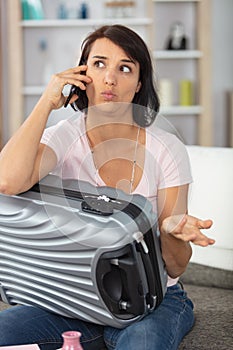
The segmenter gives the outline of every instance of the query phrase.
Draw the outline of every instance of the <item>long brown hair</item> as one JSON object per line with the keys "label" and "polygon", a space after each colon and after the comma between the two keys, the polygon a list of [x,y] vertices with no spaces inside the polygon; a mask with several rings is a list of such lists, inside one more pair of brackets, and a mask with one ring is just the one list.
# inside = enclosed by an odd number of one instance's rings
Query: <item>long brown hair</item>
{"label": "long brown hair", "polygon": [[[89,34],[83,42],[81,48],[82,48],[82,52],[79,65],[86,64],[92,45],[97,39],[106,38],[110,40],[115,44],[123,49],[124,51],[130,58],[139,63],[140,69],[139,79],[141,83],[141,89],[136,93],[132,102],[134,108],[133,117],[135,122],[139,125],[144,127],[152,124],[159,110],[160,105],[158,96],[155,87],[152,61],[150,55],[149,51],[145,43],[139,35],[129,28],[121,25],[107,25],[101,27]],[[84,110],[88,108],[88,99],[85,90],[74,103],[79,110]],[[146,108],[141,108],[142,106]],[[138,112],[143,110],[143,112]]]}

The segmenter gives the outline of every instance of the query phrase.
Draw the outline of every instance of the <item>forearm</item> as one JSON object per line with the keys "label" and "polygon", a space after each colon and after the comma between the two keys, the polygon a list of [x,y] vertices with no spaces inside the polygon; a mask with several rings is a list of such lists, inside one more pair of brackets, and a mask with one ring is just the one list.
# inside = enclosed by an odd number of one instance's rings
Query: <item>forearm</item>
{"label": "forearm", "polygon": [[162,254],[166,267],[168,273],[170,277],[175,278],[179,276],[184,272],[192,254],[192,250],[189,242],[185,242],[181,240],[176,238],[172,235],[161,230],[160,234],[161,240],[161,246]]}
{"label": "forearm", "polygon": [[0,154],[0,191],[7,193],[15,193],[24,187],[24,182],[29,182],[33,172],[41,137],[46,125],[51,110],[51,106],[43,96],[36,105],[31,114],[8,142]]}
{"label": "forearm", "polygon": [[[56,156],[54,152],[47,149],[46,155],[42,157],[44,150],[43,146],[40,146],[40,141],[50,113],[54,109],[58,109],[63,106],[66,99],[62,92],[65,84],[75,85],[83,90],[86,90],[86,84],[92,82],[91,78],[81,73],[86,71],[88,67],[84,65],[72,68],[60,73],[53,75],[42,96],[30,115],[16,133],[9,141],[0,154],[0,192],[11,194],[17,193],[27,189],[27,188],[41,177],[46,175],[56,164]],[[74,95],[70,101],[71,104],[78,96]]]}

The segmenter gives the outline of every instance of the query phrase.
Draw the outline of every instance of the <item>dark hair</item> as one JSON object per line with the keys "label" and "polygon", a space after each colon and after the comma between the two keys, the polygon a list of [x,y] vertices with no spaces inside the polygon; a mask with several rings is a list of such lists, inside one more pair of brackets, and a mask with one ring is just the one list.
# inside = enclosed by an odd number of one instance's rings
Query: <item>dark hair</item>
{"label": "dark hair", "polygon": [[[132,30],[122,25],[107,25],[101,27],[88,35],[81,45],[82,52],[79,65],[86,64],[92,45],[97,39],[106,38],[110,40],[115,44],[122,48],[127,55],[133,60],[138,62],[140,67],[140,72],[139,79],[141,83],[141,89],[136,93],[132,102],[134,107],[133,114],[134,121],[139,125],[144,127],[152,124],[159,110],[160,103],[155,88],[153,76],[153,69],[152,62],[149,51],[145,43],[139,35]],[[79,110],[85,110],[88,106],[88,101],[86,93],[82,93],[74,103]],[[147,107],[145,108],[140,108],[140,106]]]}

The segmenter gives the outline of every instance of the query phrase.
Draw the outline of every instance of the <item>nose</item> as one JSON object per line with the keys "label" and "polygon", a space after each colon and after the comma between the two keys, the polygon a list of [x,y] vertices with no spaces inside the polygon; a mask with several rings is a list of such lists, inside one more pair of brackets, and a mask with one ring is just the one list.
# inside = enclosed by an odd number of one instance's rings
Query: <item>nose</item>
{"label": "nose", "polygon": [[116,75],[113,69],[109,69],[107,70],[106,70],[104,78],[104,82],[105,84],[110,86],[115,85],[116,85],[117,81]]}

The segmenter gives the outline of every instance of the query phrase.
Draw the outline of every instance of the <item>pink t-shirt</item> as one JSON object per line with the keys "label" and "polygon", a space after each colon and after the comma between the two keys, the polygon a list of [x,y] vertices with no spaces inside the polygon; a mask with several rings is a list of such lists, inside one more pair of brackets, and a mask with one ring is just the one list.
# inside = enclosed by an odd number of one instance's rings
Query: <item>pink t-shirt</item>
{"label": "pink t-shirt", "polygon": [[[176,136],[157,127],[155,123],[146,129],[145,160],[142,178],[133,193],[141,194],[150,200],[153,206],[154,212],[157,213],[157,194],[159,189],[184,185],[192,182],[189,159],[185,146]],[[40,143],[46,144],[53,149],[57,157],[57,165],[52,174],[57,175],[65,179],[77,179],[90,182],[92,185],[105,186],[105,184],[99,175],[95,167],[90,147],[86,136],[85,123],[85,116],[79,112],[75,117],[61,121],[57,124],[45,130]],[[168,286],[175,284],[177,279],[168,278]]]}

